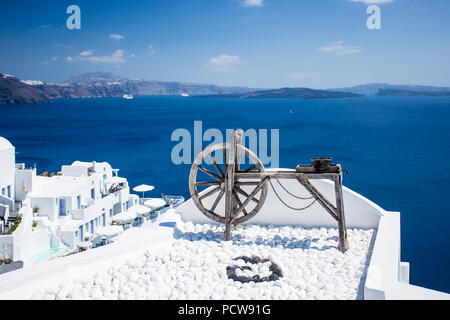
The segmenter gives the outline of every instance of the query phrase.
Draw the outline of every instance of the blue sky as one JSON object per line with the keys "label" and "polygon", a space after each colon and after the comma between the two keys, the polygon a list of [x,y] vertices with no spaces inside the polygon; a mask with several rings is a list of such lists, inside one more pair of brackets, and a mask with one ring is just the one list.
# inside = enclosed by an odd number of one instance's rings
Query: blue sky
{"label": "blue sky", "polygon": [[[0,72],[16,75],[23,79],[53,81],[60,81],[84,72],[107,71],[128,77],[167,81],[181,81],[266,88],[303,86],[315,88],[333,88],[372,82],[450,86],[450,1],[446,0],[186,0],[107,1],[56,0],[52,1],[2,1],[0,16]],[[365,23],[369,16],[365,11],[372,1],[381,7],[381,30],[369,30]],[[68,30],[66,26],[67,6],[77,4],[81,10],[81,30]]]}

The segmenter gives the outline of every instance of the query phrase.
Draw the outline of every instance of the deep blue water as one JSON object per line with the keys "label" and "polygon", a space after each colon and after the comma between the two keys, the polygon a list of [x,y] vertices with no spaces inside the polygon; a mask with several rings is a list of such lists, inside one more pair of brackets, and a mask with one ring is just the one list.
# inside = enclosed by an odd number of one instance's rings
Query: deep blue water
{"label": "deep blue water", "polygon": [[448,203],[450,199],[450,97],[371,97],[329,100],[251,100],[201,99],[177,97],[136,97],[133,101],[119,98],[65,100],[40,105],[0,106],[0,135],[10,140],[16,147],[18,162],[24,162],[30,166],[36,164],[39,171],[58,171],[63,164],[71,164],[74,160],[91,161],[107,161],[120,170],[120,175],[127,177],[132,186],[143,183],[157,185],[154,196],[162,193],[189,196],[188,185],[189,165],[176,166],[171,161],[171,151],[176,143],[170,140],[172,130],[184,127],[192,132],[194,120],[203,120],[203,131],[210,128],[227,129],[280,129],[280,166],[293,168],[300,163],[309,163],[312,157],[331,156],[354,174],[344,176],[344,184],[372,200],[387,210],[400,211],[402,215],[402,260],[411,262],[411,283],[450,293],[450,238],[448,234],[450,227],[450,215]]}

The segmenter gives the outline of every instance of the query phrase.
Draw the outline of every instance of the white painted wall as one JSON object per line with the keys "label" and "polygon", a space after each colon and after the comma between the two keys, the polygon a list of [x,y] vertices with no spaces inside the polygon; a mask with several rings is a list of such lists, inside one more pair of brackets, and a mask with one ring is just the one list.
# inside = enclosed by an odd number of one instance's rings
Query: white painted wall
{"label": "white painted wall", "polygon": [[49,218],[49,220],[54,221],[58,220],[58,206],[56,202],[57,198],[49,197],[32,197],[31,200],[31,204],[32,208],[38,207],[40,209],[39,210],[37,214],[39,216],[45,216]]}
{"label": "white painted wall", "polygon": [[[278,199],[268,184],[268,192],[266,200],[260,212],[254,217],[245,223],[257,224],[298,225],[309,227],[323,226],[324,227],[337,227],[337,222],[317,203],[306,210],[302,211],[294,211],[284,206]],[[379,220],[382,215],[384,210],[369,200],[349,189],[344,186],[343,191],[345,210],[346,223],[348,228],[377,228]],[[191,198],[179,207],[183,220],[199,223],[213,223],[196,206]],[[335,205],[334,183],[329,180],[311,180],[311,182],[318,190]],[[305,206],[311,202],[311,200],[302,200],[296,199],[290,196],[283,191],[276,182],[273,182],[275,188],[284,201],[293,207],[300,208]],[[299,196],[309,196],[309,193],[295,180],[280,180],[284,187],[292,193]],[[211,207],[218,194],[216,194],[204,200],[205,207]],[[224,212],[224,196],[217,207],[218,212]],[[215,187],[210,187],[202,192],[201,195]],[[245,192],[250,193],[251,189],[247,187]]]}
{"label": "white painted wall", "polygon": [[34,169],[25,169],[15,170],[15,193],[16,199],[17,201],[21,201],[25,200],[26,195],[31,192],[33,191],[33,182],[36,176],[36,169],[32,168]]}
{"label": "white painted wall", "polygon": [[0,194],[2,194],[2,191],[5,190],[5,196],[8,196],[7,191],[8,187],[10,187],[11,192],[9,198],[14,199],[15,181],[15,148],[4,138],[0,137]]}

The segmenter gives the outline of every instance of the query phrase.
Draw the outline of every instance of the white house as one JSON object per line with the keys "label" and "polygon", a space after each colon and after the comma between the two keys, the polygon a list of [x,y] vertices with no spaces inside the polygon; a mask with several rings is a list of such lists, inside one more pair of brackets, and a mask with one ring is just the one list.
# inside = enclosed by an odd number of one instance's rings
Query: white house
{"label": "white house", "polygon": [[14,210],[14,203],[15,169],[15,149],[8,140],[0,137],[0,234],[4,232],[10,212]]}
{"label": "white house", "polygon": [[[77,244],[93,237],[98,227],[109,225],[113,216],[128,209],[138,203],[138,196],[131,194],[127,180],[116,175],[118,171],[105,162],[84,162],[76,161],[70,165],[64,165],[56,175],[48,176],[37,176],[35,168],[27,169],[24,164],[15,164],[15,149],[5,138],[0,138],[0,188],[2,192],[0,198],[0,258],[10,258],[16,260],[26,261],[37,254],[50,250],[56,251],[63,247],[68,251],[76,249]],[[23,218],[20,224],[12,234],[4,234],[7,228],[7,218],[12,215]],[[9,227],[13,226],[10,220]]]}

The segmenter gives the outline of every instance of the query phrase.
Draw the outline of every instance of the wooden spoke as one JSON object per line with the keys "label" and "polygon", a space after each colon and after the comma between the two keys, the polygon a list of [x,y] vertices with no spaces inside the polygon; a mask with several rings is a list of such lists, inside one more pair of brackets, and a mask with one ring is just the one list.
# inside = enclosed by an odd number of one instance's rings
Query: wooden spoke
{"label": "wooden spoke", "polygon": [[195,182],[195,185],[198,186],[207,186],[220,185],[220,182],[214,181],[209,181],[205,182]]}
{"label": "wooden spoke", "polygon": [[253,185],[258,185],[260,181],[239,181],[234,184],[237,186]]}
{"label": "wooden spoke", "polygon": [[265,184],[266,180],[267,182],[267,177],[264,177],[257,186],[252,192],[249,196],[244,202],[237,210],[235,214],[236,215],[235,219],[237,216],[245,207],[251,200],[261,189]]}
{"label": "wooden spoke", "polygon": [[[233,194],[237,203],[239,206],[243,206],[243,205],[238,196],[235,190],[233,190]],[[248,213],[245,208],[245,206],[242,210],[245,216],[249,215],[248,214]],[[236,215],[237,217],[237,212]]]}
{"label": "wooden spoke", "polygon": [[252,166],[248,168],[244,171],[242,172],[246,173],[252,170],[258,166],[255,164],[252,165]]}
{"label": "wooden spoke", "polygon": [[203,199],[208,197],[214,194],[220,190],[221,190],[221,187],[219,186],[211,190],[198,198],[200,199],[198,200],[202,201]]}
{"label": "wooden spoke", "polygon": [[222,189],[219,194],[213,205],[210,210],[210,211],[214,212],[214,211],[216,208],[219,202],[223,196],[225,192],[223,189]]}
{"label": "wooden spoke", "polygon": [[[234,188],[235,190],[236,191],[248,198],[249,196],[249,194],[248,194],[243,190],[238,187]],[[253,197],[254,198],[250,199],[256,203],[260,202],[259,201],[259,200]]]}
{"label": "wooden spoke", "polygon": [[208,154],[209,157],[216,170],[223,179],[225,176],[224,174],[213,158],[211,155],[212,154]]}
{"label": "wooden spoke", "polygon": [[198,169],[210,176],[219,181],[222,181],[222,178],[212,172],[207,169],[204,168],[200,165],[198,165]]}

